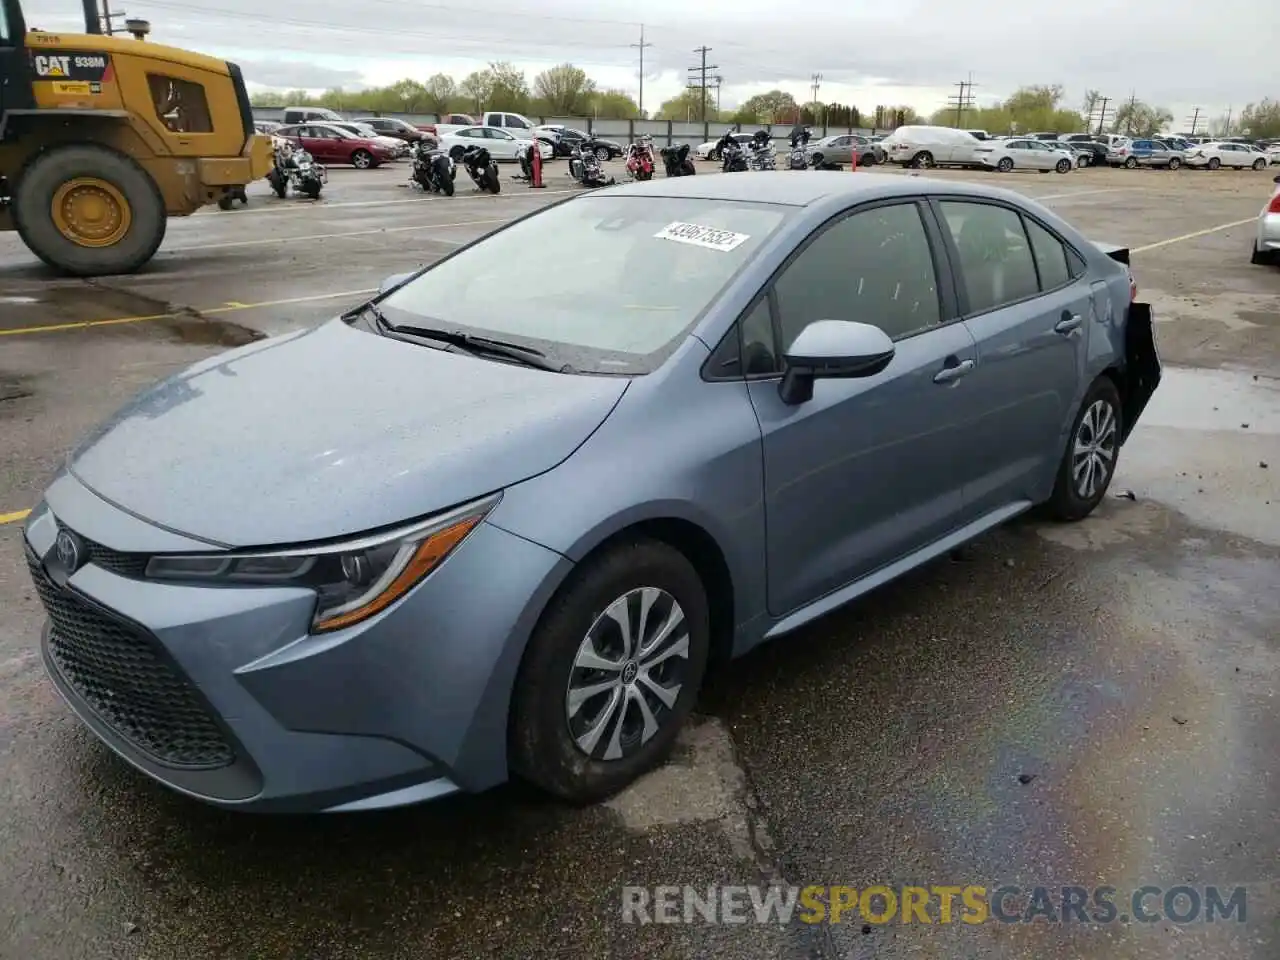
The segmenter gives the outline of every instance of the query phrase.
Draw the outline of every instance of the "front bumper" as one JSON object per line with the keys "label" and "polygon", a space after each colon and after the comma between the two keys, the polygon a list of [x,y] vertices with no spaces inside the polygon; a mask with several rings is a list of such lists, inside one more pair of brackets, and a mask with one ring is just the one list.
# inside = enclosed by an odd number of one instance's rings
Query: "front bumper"
{"label": "front bumper", "polygon": [[[28,522],[24,541],[34,583],[50,617],[42,645],[47,670],[58,691],[93,732],[131,765],[175,790],[219,806],[256,811],[338,811],[394,806],[493,786],[506,779],[507,707],[524,644],[542,607],[571,564],[559,555],[484,523],[409,595],[376,617],[348,630],[317,636],[307,634],[315,598],[299,588],[201,587],[142,580],[139,557],[155,552],[200,550],[200,545],[152,527],[106,504],[64,473]],[[59,528],[76,532],[88,551],[89,561],[66,577],[54,546]]]}

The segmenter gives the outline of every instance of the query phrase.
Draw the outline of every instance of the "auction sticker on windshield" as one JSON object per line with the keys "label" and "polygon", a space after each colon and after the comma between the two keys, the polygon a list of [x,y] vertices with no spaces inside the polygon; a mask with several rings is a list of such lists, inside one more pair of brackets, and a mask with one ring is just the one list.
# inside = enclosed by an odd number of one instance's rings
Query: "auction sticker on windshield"
{"label": "auction sticker on windshield", "polygon": [[654,235],[654,237],[727,252],[734,249],[750,238],[750,235],[733,232],[691,223],[673,222]]}

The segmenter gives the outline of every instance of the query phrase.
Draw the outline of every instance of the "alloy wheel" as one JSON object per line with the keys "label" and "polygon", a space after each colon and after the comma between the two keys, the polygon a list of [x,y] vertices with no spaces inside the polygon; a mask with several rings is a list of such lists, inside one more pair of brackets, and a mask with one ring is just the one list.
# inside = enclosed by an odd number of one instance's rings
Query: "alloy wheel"
{"label": "alloy wheel", "polygon": [[581,751],[590,758],[607,761],[623,759],[635,753],[657,733],[677,702],[689,668],[689,626],[683,609],[670,593],[655,587],[640,587],[615,599],[591,625],[573,660],[565,697],[565,716],[571,736]]}
{"label": "alloy wheel", "polygon": [[1073,441],[1072,456],[1072,480],[1077,495],[1084,500],[1089,500],[1108,483],[1115,463],[1118,437],[1117,418],[1112,405],[1105,400],[1099,399],[1092,404],[1081,419]]}

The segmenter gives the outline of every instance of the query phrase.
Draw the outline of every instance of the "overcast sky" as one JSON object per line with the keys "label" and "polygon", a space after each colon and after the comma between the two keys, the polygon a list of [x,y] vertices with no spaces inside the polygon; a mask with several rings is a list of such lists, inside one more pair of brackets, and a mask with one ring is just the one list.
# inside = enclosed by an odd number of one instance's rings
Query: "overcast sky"
{"label": "overcast sky", "polygon": [[[543,0],[542,4],[489,0],[419,3],[414,0],[277,0],[114,0],[113,9],[151,20],[155,40],[236,59],[252,84],[278,88],[355,88],[446,71],[458,79],[490,60],[511,60],[532,76],[549,65],[571,60],[602,85],[638,94],[639,9],[645,22],[645,105],[650,110],[681,90],[700,44],[711,48],[707,61],[723,79],[723,106],[778,86],[803,101],[811,98],[811,74],[821,73],[820,100],[853,103],[866,111],[878,104],[908,103],[927,113],[940,105],[972,71],[978,102],[992,102],[1024,84],[1061,83],[1073,108],[1089,87],[1118,100],[1132,95],[1173,110],[1179,128],[1195,106],[1211,117],[1265,96],[1280,97],[1280,3],[1275,0],[1068,0],[1021,3],[1002,0],[879,0],[870,4],[833,0],[786,3],[775,0],[648,0],[642,6],[598,0]],[[79,20],[76,0],[26,0],[29,26],[70,30]]]}

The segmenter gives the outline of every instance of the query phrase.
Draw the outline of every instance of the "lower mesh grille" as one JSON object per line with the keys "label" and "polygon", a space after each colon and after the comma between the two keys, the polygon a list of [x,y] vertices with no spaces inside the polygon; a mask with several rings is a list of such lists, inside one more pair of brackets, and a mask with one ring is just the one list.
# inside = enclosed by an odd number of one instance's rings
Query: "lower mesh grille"
{"label": "lower mesh grille", "polygon": [[192,686],[157,650],[158,642],[141,628],[118,619],[50,580],[37,559],[27,554],[31,576],[50,619],[48,651],[61,676],[107,725],[138,749],[169,765],[210,769],[231,764],[236,759],[232,747]]}

